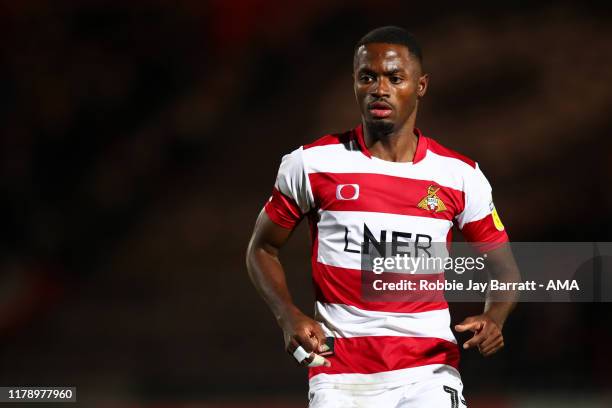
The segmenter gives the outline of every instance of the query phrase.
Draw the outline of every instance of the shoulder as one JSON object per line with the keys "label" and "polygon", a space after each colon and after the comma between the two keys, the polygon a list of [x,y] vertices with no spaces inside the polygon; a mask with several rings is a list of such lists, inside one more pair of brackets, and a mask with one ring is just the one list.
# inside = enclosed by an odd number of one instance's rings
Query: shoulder
{"label": "shoulder", "polygon": [[454,165],[467,170],[468,165],[472,170],[477,170],[477,163],[473,160],[466,156],[442,145],[438,142],[431,138],[427,138],[427,147],[428,153],[430,152],[442,161],[443,161],[450,165]]}
{"label": "shoulder", "polygon": [[307,150],[314,149],[327,146],[345,147],[350,144],[353,137],[353,131],[347,131],[345,132],[328,134],[319,138],[312,142],[302,146],[303,150]]}
{"label": "shoulder", "polygon": [[327,134],[317,139],[310,143],[305,144],[284,155],[282,159],[283,163],[297,163],[303,160],[305,154],[309,155],[316,154],[319,152],[336,148],[350,150],[351,141],[353,139],[351,130],[343,133]]}
{"label": "shoulder", "polygon": [[360,152],[359,145],[353,131],[348,131],[341,133],[336,133],[328,134],[310,143],[306,144],[301,147],[303,164],[308,172],[328,172],[332,169],[337,169],[337,163],[350,163],[357,157],[356,153]]}
{"label": "shoulder", "polygon": [[347,151],[354,150],[355,143],[353,141],[354,137],[352,131],[348,131],[341,133],[331,133],[317,139],[310,143],[305,144],[290,152],[284,155],[281,164],[281,168],[292,169],[302,169],[306,166],[305,162],[319,161],[334,157],[343,151]]}
{"label": "shoulder", "polygon": [[427,151],[425,156],[423,168],[427,171],[438,176],[441,180],[445,180],[448,186],[455,186],[458,190],[465,191],[471,190],[480,186],[484,186],[488,188],[488,182],[479,167],[478,163],[474,160],[464,155],[444,146],[432,138],[427,138]]}

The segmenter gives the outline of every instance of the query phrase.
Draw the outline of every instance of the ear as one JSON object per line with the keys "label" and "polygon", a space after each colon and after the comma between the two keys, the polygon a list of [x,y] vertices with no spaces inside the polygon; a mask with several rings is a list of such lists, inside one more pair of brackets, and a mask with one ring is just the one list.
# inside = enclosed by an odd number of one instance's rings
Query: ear
{"label": "ear", "polygon": [[425,75],[420,76],[417,83],[417,94],[419,99],[423,97],[426,94],[428,86],[429,78],[428,74],[423,74]]}

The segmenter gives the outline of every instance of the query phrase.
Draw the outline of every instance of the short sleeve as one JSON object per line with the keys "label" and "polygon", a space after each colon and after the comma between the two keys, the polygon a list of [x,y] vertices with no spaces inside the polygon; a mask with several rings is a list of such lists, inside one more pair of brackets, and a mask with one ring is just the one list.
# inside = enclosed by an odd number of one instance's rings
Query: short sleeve
{"label": "short sleeve", "polygon": [[465,205],[463,210],[456,218],[458,226],[461,231],[468,242],[475,243],[478,249],[482,251],[488,251],[499,247],[508,241],[508,236],[493,203],[492,194],[492,189],[488,181],[476,163],[475,169],[466,178],[464,182]]}
{"label": "short sleeve", "polygon": [[282,159],[272,194],[264,208],[267,214],[272,221],[284,228],[293,229],[295,226],[311,208],[310,189],[308,179],[304,167],[302,152],[301,147],[286,155]]}

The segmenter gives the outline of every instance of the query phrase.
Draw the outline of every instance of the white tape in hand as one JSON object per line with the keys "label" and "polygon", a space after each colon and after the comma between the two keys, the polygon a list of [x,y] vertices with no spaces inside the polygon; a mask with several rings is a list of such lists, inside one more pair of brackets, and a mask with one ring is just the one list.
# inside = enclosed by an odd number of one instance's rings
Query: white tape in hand
{"label": "white tape in hand", "polygon": [[325,365],[325,358],[317,354],[316,353],[312,362],[308,364],[308,367],[316,367]]}
{"label": "white tape in hand", "polygon": [[311,353],[306,352],[302,346],[298,346],[294,352],[293,353],[294,358],[300,363],[301,363],[310,356]]}

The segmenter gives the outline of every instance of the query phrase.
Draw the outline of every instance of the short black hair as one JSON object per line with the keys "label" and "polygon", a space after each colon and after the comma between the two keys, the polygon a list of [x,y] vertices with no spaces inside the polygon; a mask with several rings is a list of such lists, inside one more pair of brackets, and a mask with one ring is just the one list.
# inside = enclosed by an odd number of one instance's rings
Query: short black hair
{"label": "short black hair", "polygon": [[359,40],[356,45],[354,51],[355,56],[357,51],[362,45],[373,43],[398,44],[407,47],[410,53],[415,56],[422,66],[423,58],[422,50],[414,35],[403,28],[395,26],[383,26],[370,31]]}

